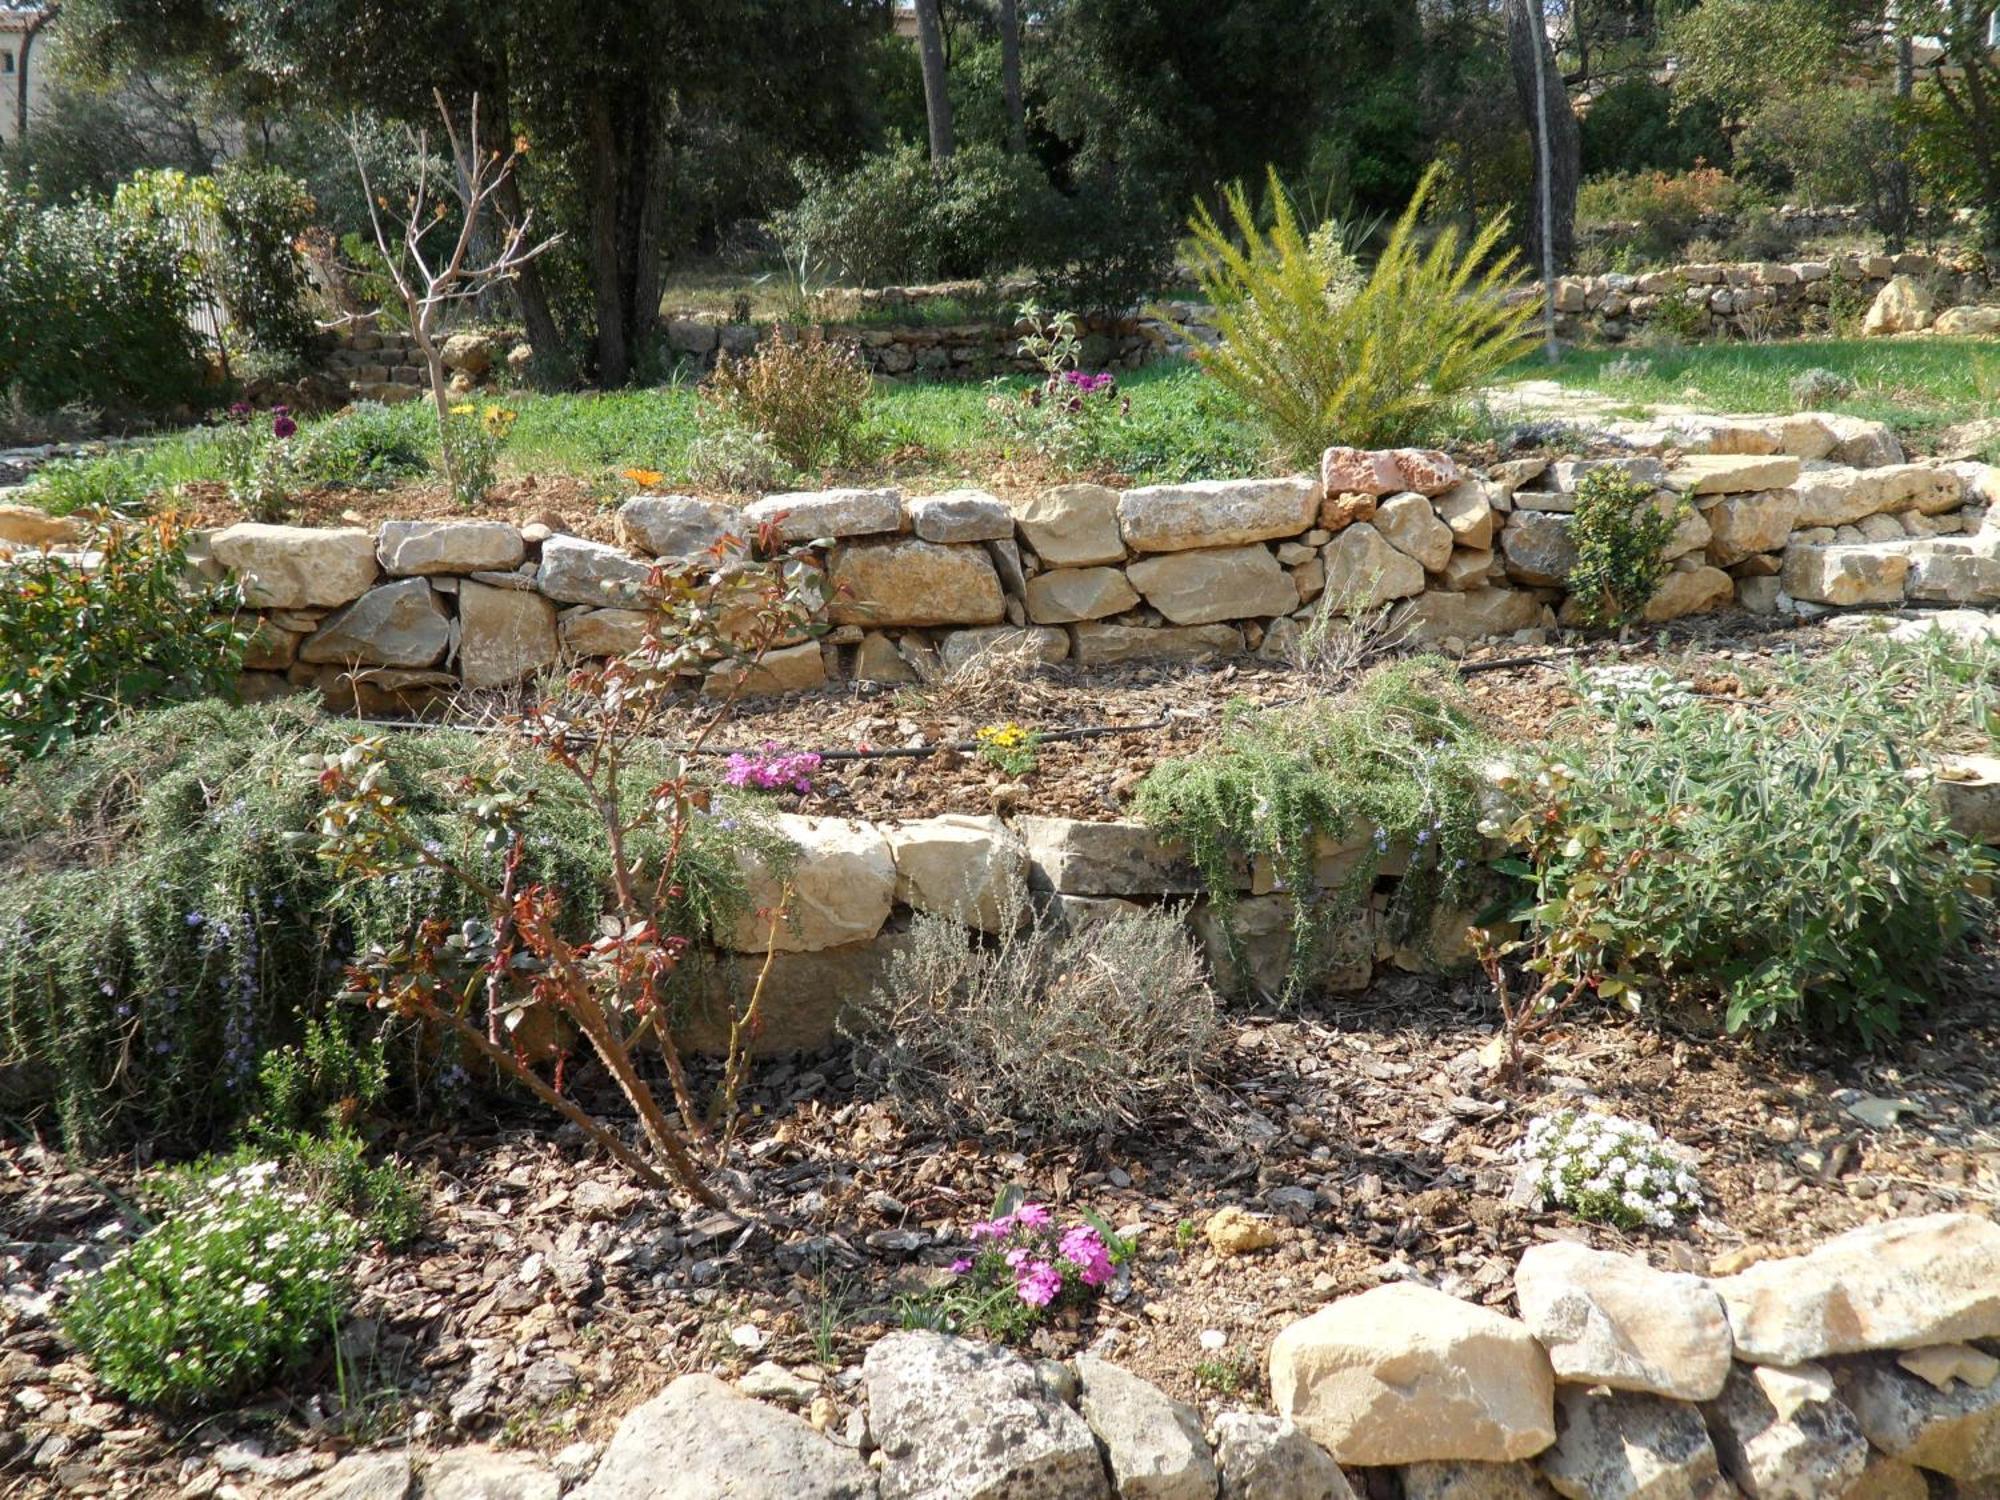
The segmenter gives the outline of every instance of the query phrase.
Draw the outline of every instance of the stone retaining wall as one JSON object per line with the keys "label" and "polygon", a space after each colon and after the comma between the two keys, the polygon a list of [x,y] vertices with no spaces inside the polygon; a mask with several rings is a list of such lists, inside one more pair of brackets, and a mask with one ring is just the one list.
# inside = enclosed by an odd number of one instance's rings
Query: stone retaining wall
{"label": "stone retaining wall", "polygon": [[[1689,264],[1646,273],[1559,277],[1553,284],[1560,337],[1619,342],[1651,327],[1662,327],[1686,336],[1773,336],[1826,328],[1837,303],[1856,313],[1863,311],[1894,276],[1906,276],[1923,284],[1938,307],[1978,304],[1993,294],[1993,282],[1982,264],[1910,252],[1897,255],[1844,255],[1823,260],[1722,264]],[[1541,303],[1545,288],[1539,281],[1510,295],[1512,300]]]}
{"label": "stone retaining wall", "polygon": [[[926,1330],[890,1333],[855,1368],[797,1373],[766,1361],[732,1385],[711,1374],[685,1374],[624,1418],[579,1494],[582,1500],[670,1500],[723,1494],[746,1500],[1381,1500],[1977,1500],[2000,1490],[2000,1226],[1982,1215],[1939,1214],[1850,1230],[1807,1253],[1687,1274],[1562,1240],[1538,1245],[1520,1257],[1513,1290],[1519,1318],[1410,1280],[1335,1301],[1277,1335],[1267,1366],[1275,1416],[1234,1408],[1205,1417],[1114,1362],[1120,1329],[1065,1365]],[[328,1474],[325,1493],[348,1493],[338,1484],[371,1460],[356,1457]]]}
{"label": "stone retaining wall", "polygon": [[[890,327],[829,323],[821,330],[829,340],[855,344],[873,373],[885,377],[982,379],[1005,374],[1039,374],[1042,366],[1019,352],[1020,340],[1033,329],[1027,323],[975,322],[961,324]],[[704,369],[712,367],[719,353],[744,357],[771,331],[748,323],[731,323],[701,317],[676,317],[664,325],[670,351]],[[1084,319],[1081,364],[1087,370],[1136,368],[1164,348],[1141,318]]]}
{"label": "stone retaining wall", "polygon": [[1575,555],[1568,534],[1579,475],[1602,463],[1622,467],[1683,513],[1669,547],[1673,570],[1644,613],[1654,623],[1734,605],[1762,613],[1873,605],[2000,603],[2000,472],[1980,463],[1907,463],[1887,427],[1853,418],[1807,414],[1763,419],[1680,418],[1674,425],[1613,423],[1633,456],[1608,459],[1519,459],[1473,469],[1440,452],[1329,450],[1320,475],[1185,483],[1118,490],[1081,483],[1005,502],[976,489],[907,498],[892,488],[771,495],[742,508],[670,494],[632,497],[618,514],[619,547],[547,529],[468,519],[386,522],[376,532],[242,523],[195,539],[194,556],[215,576],[236,575],[260,620],[245,686],[254,695],[317,689],[345,710],[410,711],[459,688],[507,687],[570,658],[622,654],[638,644],[649,569],[698,560],[777,519],[789,540],[815,539],[834,591],[821,638],[769,652],[748,684],[752,691],[808,690],[842,678],[901,683],[1007,643],[1053,662],[1285,653],[1323,608],[1355,613],[1391,606],[1390,625],[1420,643],[1446,645],[1547,630],[1572,611],[1564,586]]}

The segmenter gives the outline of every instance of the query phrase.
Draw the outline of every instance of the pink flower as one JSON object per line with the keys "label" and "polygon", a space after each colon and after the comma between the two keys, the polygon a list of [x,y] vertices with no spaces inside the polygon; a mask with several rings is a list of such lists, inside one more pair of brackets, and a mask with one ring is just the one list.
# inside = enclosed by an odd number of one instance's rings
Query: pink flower
{"label": "pink flower", "polygon": [[1063,1285],[1061,1273],[1046,1260],[1029,1260],[1023,1265],[1017,1266],[1016,1291],[1021,1300],[1029,1306],[1046,1307],[1061,1293]]}
{"label": "pink flower", "polygon": [[1091,1287],[1103,1286],[1113,1278],[1114,1270],[1108,1248],[1096,1228],[1085,1225],[1072,1228],[1063,1234],[1059,1246],[1060,1256],[1078,1268],[1082,1282]]}
{"label": "pink flower", "polygon": [[1038,1229],[1047,1227],[1051,1222],[1050,1212],[1045,1206],[1025,1201],[1017,1208],[1012,1216],[1013,1220],[1023,1227]]}
{"label": "pink flower", "polygon": [[974,1263],[971,1257],[959,1257],[952,1262],[949,1268],[953,1274],[963,1275],[971,1269]]}
{"label": "pink flower", "polygon": [[1012,1215],[993,1220],[977,1222],[970,1227],[969,1238],[976,1241],[987,1238],[997,1239],[1004,1238],[1010,1231],[1013,1226]]}

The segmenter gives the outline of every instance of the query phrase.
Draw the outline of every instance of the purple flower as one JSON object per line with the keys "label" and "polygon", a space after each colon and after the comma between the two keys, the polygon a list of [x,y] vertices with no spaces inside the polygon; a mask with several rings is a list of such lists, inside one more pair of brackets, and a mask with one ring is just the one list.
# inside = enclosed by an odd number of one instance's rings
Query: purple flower
{"label": "purple flower", "polygon": [[953,1274],[962,1275],[971,1270],[974,1263],[971,1257],[959,1257],[952,1262],[949,1268]]}
{"label": "purple flower", "polygon": [[969,1231],[969,1238],[973,1240],[1005,1238],[1012,1228],[1014,1221],[1012,1215],[993,1220],[979,1222],[972,1225]]}
{"label": "purple flower", "polygon": [[1033,1307],[1047,1307],[1063,1290],[1063,1280],[1059,1271],[1046,1260],[1030,1259],[1017,1266],[1016,1292],[1022,1302]]}
{"label": "purple flower", "polygon": [[767,791],[789,788],[803,795],[812,791],[812,775],[820,769],[822,758],[817,752],[785,753],[775,741],[766,741],[761,750],[754,753],[735,752],[728,759],[725,780],[730,786]]}
{"label": "purple flower", "polygon": [[1030,1202],[1023,1202],[1014,1212],[1012,1216],[1015,1222],[1024,1227],[1036,1229],[1046,1228],[1051,1222],[1050,1212],[1045,1206]]}
{"label": "purple flower", "polygon": [[247,420],[252,415],[252,407],[246,402],[233,402],[228,413],[231,419],[239,421]]}
{"label": "purple flower", "polygon": [[1093,1287],[1101,1286],[1111,1280],[1114,1272],[1109,1250],[1102,1237],[1095,1228],[1085,1225],[1066,1230],[1060,1241],[1059,1250],[1062,1258],[1076,1266],[1084,1283]]}
{"label": "purple flower", "polygon": [[274,414],[272,426],[273,436],[279,439],[288,439],[295,435],[298,430],[297,422],[284,412],[284,408],[277,408]]}

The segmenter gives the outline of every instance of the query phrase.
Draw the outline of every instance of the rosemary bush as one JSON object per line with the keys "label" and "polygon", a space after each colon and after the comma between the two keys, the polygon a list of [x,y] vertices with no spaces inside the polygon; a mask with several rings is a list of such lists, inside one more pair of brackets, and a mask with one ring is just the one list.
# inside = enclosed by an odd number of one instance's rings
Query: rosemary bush
{"label": "rosemary bush", "polygon": [[[199,1147],[220,1140],[257,1105],[259,1060],[268,1049],[306,1038],[306,1025],[334,1004],[350,957],[395,942],[428,918],[457,924],[484,909],[431,870],[419,867],[349,883],[288,834],[311,825],[324,800],[300,758],[339,751],[352,735],[297,706],[234,707],[208,702],[142,715],[0,785],[0,873],[15,897],[0,924],[0,1066],[24,1064],[48,1095],[62,1139],[75,1148],[102,1148],[146,1138],[164,1147]],[[475,736],[432,731],[397,736],[382,749],[387,776],[419,837],[491,874],[500,856],[484,848],[461,785],[467,768],[491,765],[505,748]],[[595,816],[565,795],[540,800],[523,846],[524,876],[576,894],[606,889],[610,870]],[[688,903],[701,914],[728,909],[742,892],[727,829],[705,819],[681,855]],[[391,1050],[392,1083],[407,1091],[453,1065],[408,1037]],[[512,773],[529,787],[559,788],[559,773],[531,755],[511,759]],[[563,920],[574,937],[593,930],[595,902],[572,900]]]}
{"label": "rosemary bush", "polygon": [[[1466,709],[1449,664],[1420,656],[1375,669],[1351,694],[1277,711],[1239,711],[1215,749],[1158,765],[1138,787],[1135,809],[1162,837],[1184,843],[1201,872],[1213,907],[1226,920],[1236,904],[1241,870],[1251,859],[1268,858],[1294,905],[1293,948],[1286,998],[1295,998],[1314,982],[1330,928],[1365,901],[1392,849],[1409,856],[1388,916],[1397,936],[1426,932],[1432,913],[1469,892],[1480,845],[1480,758],[1490,742]],[[1320,890],[1316,876],[1324,842],[1346,840],[1365,834],[1359,856],[1337,889]]]}

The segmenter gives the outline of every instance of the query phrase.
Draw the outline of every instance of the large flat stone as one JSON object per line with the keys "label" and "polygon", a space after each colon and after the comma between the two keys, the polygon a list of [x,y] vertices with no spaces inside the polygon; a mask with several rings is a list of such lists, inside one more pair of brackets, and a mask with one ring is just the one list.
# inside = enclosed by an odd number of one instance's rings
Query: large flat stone
{"label": "large flat stone", "polygon": [[1788,488],[1747,493],[1732,493],[1702,508],[1711,532],[1707,548],[1708,561],[1719,567],[1726,567],[1757,553],[1782,551],[1796,523],[1800,507],[1798,494]]}
{"label": "large flat stone", "polygon": [[1542,624],[1544,607],[1532,594],[1516,588],[1488,586],[1459,592],[1432,590],[1399,606],[1389,621],[1392,630],[1406,630],[1414,643],[1435,644],[1451,639],[1469,642],[1534,628]]}
{"label": "large flat stone", "polygon": [[1052,488],[1013,505],[1013,517],[1022,542],[1050,567],[1085,567],[1122,562],[1127,554],[1118,518],[1119,492],[1097,484],[1076,484]]}
{"label": "large flat stone", "polygon": [[740,1394],[710,1374],[689,1374],[676,1379],[660,1394],[623,1418],[589,1482],[578,1493],[578,1500],[801,1500],[876,1500],[876,1476],[855,1450],[832,1442],[796,1416]]}
{"label": "large flat stone", "polygon": [[828,615],[834,624],[861,624],[873,627],[997,624],[1005,617],[1005,602],[996,570],[984,547],[937,544],[916,538],[848,543],[833,552],[830,577],[834,592]]}
{"label": "large flat stone", "polygon": [[1240,628],[1222,624],[1182,627],[1148,627],[1091,621],[1074,626],[1075,659],[1082,664],[1105,664],[1137,660],[1195,660],[1211,656],[1241,654],[1246,648]]}
{"label": "large flat stone", "polygon": [[1984,1386],[1968,1380],[1952,1380],[1945,1391],[1903,1369],[1886,1356],[1866,1356],[1840,1362],[1833,1372],[1842,1400],[1853,1411],[1864,1434],[1875,1447],[1909,1465],[1964,1481],[2000,1476],[2000,1381],[1990,1376]]}
{"label": "large flat stone", "polygon": [[1037,888],[1071,895],[1110,896],[1190,894],[1205,889],[1200,874],[1179,847],[1163,844],[1147,826],[1132,822],[1094,822],[1058,817],[1029,816],[1016,819],[1013,827],[1025,843],[1029,855],[1031,883]]}
{"label": "large flat stone", "polygon": [[405,668],[430,668],[441,662],[450,642],[450,621],[430,583],[423,578],[408,578],[374,587],[352,603],[328,616],[299,647],[299,658],[306,662]]}
{"label": "large flat stone", "polygon": [[605,657],[624,656],[640,649],[653,616],[648,611],[614,608],[595,609],[580,607],[563,615],[558,626],[562,647],[576,657]]}
{"label": "large flat stone", "polygon": [[1151,606],[1175,625],[1200,625],[1240,619],[1287,615],[1299,607],[1298,587],[1267,547],[1251,545],[1214,550],[1165,553],[1141,558],[1126,569],[1127,578]]}
{"label": "large flat stone", "polygon": [[1415,560],[1429,572],[1441,572],[1454,549],[1453,531],[1436,514],[1429,499],[1414,492],[1404,492],[1384,500],[1378,507],[1371,523],[1387,542]]}
{"label": "large flat stone", "polygon": [[1400,1480],[1402,1500],[1552,1500],[1556,1494],[1532,1463],[1468,1463],[1437,1461],[1404,1466],[1395,1471]]}
{"label": "large flat stone", "polygon": [[788,879],[750,845],[739,846],[737,856],[748,890],[747,906],[726,938],[727,946],[739,952],[813,952],[874,938],[888,918],[894,899],[897,872],[889,844],[873,826],[844,819],[778,813],[773,820],[777,832],[793,843],[798,851]]}
{"label": "large flat stone", "polygon": [[393,576],[465,574],[483,570],[512,570],[525,559],[525,544],[517,527],[498,521],[393,520],[382,523],[376,538],[377,556],[384,571]]}
{"label": "large flat stone", "polygon": [[1514,1279],[1522,1320],[1547,1349],[1557,1379],[1696,1402],[1719,1396],[1730,1371],[1733,1345],[1721,1298],[1699,1277],[1654,1269],[1635,1258],[1559,1241],[1532,1246],[1522,1256]]}
{"label": "large flat stone", "polygon": [[1009,913],[1018,918],[1023,912],[1030,858],[1023,842],[995,817],[948,814],[884,829],[895,865],[895,900],[915,910],[951,916],[982,931],[1000,932]]}
{"label": "large flat stone", "polygon": [[1780,577],[1784,591],[1796,599],[1845,607],[1902,602],[1911,560],[1909,553],[1896,544],[1802,545],[1796,542],[1785,549]]}
{"label": "large flat stone", "polygon": [[629,606],[639,600],[651,577],[652,565],[611,546],[559,533],[544,540],[535,585],[541,594],[560,603],[605,606]]}
{"label": "large flat stone", "polygon": [[766,954],[724,955],[694,984],[687,1009],[675,1016],[674,1031],[682,1050],[708,1056],[727,1056],[732,1017],[744,1013],[763,978],[764,988],[750,1032],[747,1049],[755,1058],[824,1053],[839,1041],[841,1022],[885,980],[891,960],[910,942],[906,932],[886,931],[872,939],[809,952],[779,952],[769,955],[769,971],[765,972]]}
{"label": "large flat stone", "polygon": [[736,693],[747,696],[777,694],[821,687],[828,680],[823,652],[817,642],[810,642],[768,650],[753,660],[724,662],[711,669],[704,682],[704,693],[719,697]]}
{"label": "large flat stone", "polygon": [[1053,627],[992,626],[952,631],[944,634],[938,644],[939,659],[947,671],[957,671],[990,649],[1012,652],[1026,650],[1033,661],[1045,664],[1060,662],[1069,655],[1070,644],[1067,632]]}
{"label": "large flat stone", "polygon": [[1976,1214],[1939,1214],[1874,1224],[1837,1236],[1806,1255],[1762,1261],[1744,1271],[1712,1282],[1725,1305],[1739,1359],[1774,1365],[1794,1365],[1831,1355],[1871,1350],[1900,1349],[2000,1337],[2000,1224]]}
{"label": "large flat stone", "polygon": [[1558,514],[1517,509],[1500,530],[1500,545],[1509,578],[1530,586],[1556,586],[1562,584],[1577,561],[1577,550],[1569,535],[1570,517]]}
{"label": "large flat stone", "polygon": [[1107,1500],[1110,1493],[1095,1439],[1083,1418],[1049,1393],[1031,1365],[1006,1351],[932,1332],[900,1332],[876,1342],[862,1364],[871,1431],[883,1454],[882,1500]]}
{"label": "large flat stone", "polygon": [[1288,478],[1198,481],[1184,484],[1149,486],[1121,493],[1116,508],[1125,544],[1138,552],[1164,552],[1225,547],[1299,535],[1312,527],[1318,506],[1318,489],[1310,478],[1298,476]]}
{"label": "large flat stone", "polygon": [[1014,534],[1014,519],[1006,504],[988,492],[976,489],[959,489],[907,500],[906,507],[914,530],[919,539],[939,543],[965,543],[1011,539]]}
{"label": "large flat stone", "polygon": [[803,542],[824,539],[830,540],[900,531],[903,521],[901,494],[897,488],[875,488],[783,493],[767,496],[742,508],[743,523],[752,537],[768,524],[777,542]]}
{"label": "large flat stone", "polygon": [[1230,1410],[1215,1420],[1216,1459],[1220,1477],[1221,1500],[1355,1500],[1354,1492],[1332,1457],[1290,1422],[1264,1415]]}
{"label": "large flat stone", "polygon": [[1793,484],[1801,473],[1801,460],[1787,455],[1711,454],[1685,456],[1666,476],[1667,487],[1696,496],[1747,493],[1782,489]]}
{"label": "large flat stone", "polygon": [[1658,623],[1724,608],[1734,601],[1736,580],[1712,565],[1668,573],[1642,609],[1642,618],[1648,622]]}
{"label": "large flat stone", "polygon": [[359,528],[322,529],[242,522],[214,533],[209,540],[211,556],[240,580],[246,605],[264,609],[330,608],[352,602],[373,585],[379,573],[375,546],[367,531]]}
{"label": "large flat stone", "polygon": [[537,593],[494,588],[465,579],[458,588],[460,632],[458,667],[462,680],[471,688],[498,687],[518,682],[555,663],[559,654],[554,604]]}
{"label": "large flat stone", "polygon": [[1876,514],[1895,514],[1913,510],[1923,514],[1939,514],[1958,507],[1964,500],[1964,481],[1952,469],[1902,463],[1874,468],[1835,466],[1818,469],[1802,475],[1793,487],[1800,503],[1794,525],[1805,528],[1854,524]]}
{"label": "large flat stone", "polygon": [[1338,1301],[1280,1331],[1270,1350],[1270,1382],[1274,1406],[1345,1464],[1386,1465],[1438,1460],[1505,1462],[1532,1457],[1554,1443],[1554,1377],[1547,1357],[1525,1326],[1498,1313],[1414,1284],[1400,1281]]}
{"label": "large flat stone", "polygon": [[681,563],[720,553],[725,537],[746,539],[751,530],[743,513],[729,505],[687,496],[663,495],[636,495],[623,502],[618,513],[617,530],[620,542],[637,553]]}

